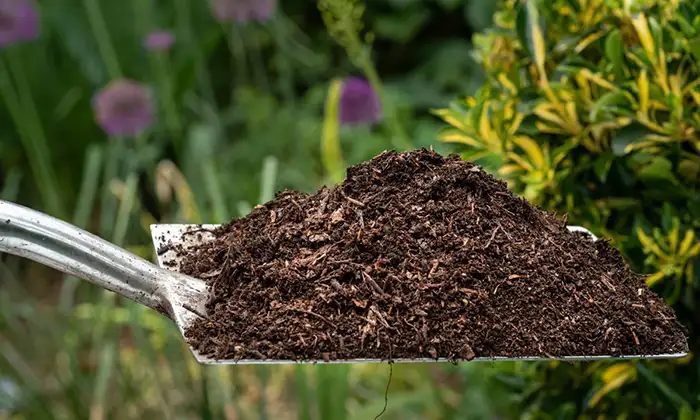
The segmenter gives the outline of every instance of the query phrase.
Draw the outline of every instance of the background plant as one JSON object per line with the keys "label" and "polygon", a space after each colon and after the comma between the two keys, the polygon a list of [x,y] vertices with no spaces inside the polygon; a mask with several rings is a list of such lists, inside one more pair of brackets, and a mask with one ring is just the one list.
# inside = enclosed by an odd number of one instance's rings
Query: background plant
{"label": "background plant", "polygon": [[[144,0],[67,0],[59,2],[39,0],[27,3],[38,13],[37,29],[29,39],[0,45],[0,196],[61,217],[149,259],[154,258],[147,227],[152,222],[223,222],[246,214],[254,205],[271,199],[275,191],[286,188],[308,191],[337,181],[344,168],[396,145],[406,148],[432,145],[441,122],[428,113],[458,93],[473,91],[482,81],[471,55],[470,33],[488,26],[492,7],[489,1],[410,0],[366,3],[361,17],[339,13],[325,16],[343,24],[334,29],[314,1],[280,0],[271,14],[251,15],[249,10],[212,9],[212,2]],[[0,256],[0,418],[273,418],[328,419],[373,418],[384,406],[387,366],[202,367],[194,364],[174,327],[159,315],[82,282],[17,258]],[[474,366],[456,367],[395,365],[386,418],[491,418],[508,412],[494,386],[484,380],[497,371]],[[351,75],[369,79],[388,114],[377,123],[346,127],[337,117],[342,98],[331,96]],[[359,62],[336,37],[339,30],[357,38],[364,55]],[[116,81],[136,82],[138,89],[113,89]],[[120,105],[138,98],[140,114]],[[134,117],[140,124],[123,125]],[[446,151],[450,148],[436,143],[436,149]]]}
{"label": "background plant", "polygon": [[[0,47],[0,196],[57,215],[148,258],[154,258],[147,227],[151,222],[221,222],[241,216],[285,187],[309,192],[342,179],[344,168],[390,148],[432,146],[441,153],[457,150],[507,180],[515,191],[612,241],[634,268],[650,274],[648,284],[673,304],[690,334],[693,353],[697,350],[698,240],[700,151],[698,140],[700,9],[697,1],[531,0],[392,0],[383,2],[279,0],[269,15],[238,9],[214,13],[210,2],[143,0],[65,0],[58,2],[40,0],[32,4],[40,14],[36,34]],[[387,366],[202,367],[194,364],[175,328],[158,315],[81,282],[20,259],[1,256],[0,271],[0,418],[275,418],[326,419],[373,418],[384,406]],[[556,363],[466,364],[462,366],[395,365],[386,418],[697,418],[699,365],[694,355],[672,362],[560,364]],[[107,130],[94,98],[115,80],[132,80],[143,88],[142,110],[155,105],[155,116],[123,135]],[[381,102],[381,120],[349,126],[342,121],[343,89],[351,75],[366,79]],[[114,110],[110,118],[129,117]]]}
{"label": "background plant", "polygon": [[567,365],[547,364],[505,367],[504,378],[518,398],[520,408],[536,418],[583,416],[670,418],[698,418],[698,364],[694,354],[698,347],[697,301],[700,282],[698,225],[700,141],[698,50],[700,23],[699,2],[580,0],[545,1],[502,1],[495,17],[495,27],[474,37],[476,56],[486,72],[487,83],[475,93],[435,112],[451,126],[440,133],[442,141],[463,144],[463,156],[478,160],[509,182],[512,188],[543,207],[567,215],[569,223],[581,224],[608,238],[636,270],[650,274],[646,283],[673,305],[689,332],[693,354],[683,360],[662,362],[628,362]]}

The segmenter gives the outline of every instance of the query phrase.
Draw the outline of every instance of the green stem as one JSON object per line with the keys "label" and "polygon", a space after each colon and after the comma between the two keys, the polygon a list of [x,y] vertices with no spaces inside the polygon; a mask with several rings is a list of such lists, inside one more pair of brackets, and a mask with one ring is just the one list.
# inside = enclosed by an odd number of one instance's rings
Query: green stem
{"label": "green stem", "polygon": [[267,404],[268,406],[267,395],[267,390],[269,378],[269,373],[268,366],[261,365],[257,365],[256,368],[260,388],[259,395],[258,407],[259,419],[263,420],[267,420],[269,416],[268,415]]}
{"label": "green stem", "polygon": [[121,77],[122,73],[117,56],[110,37],[105,20],[102,13],[98,0],[83,0],[84,7],[86,8],[89,22],[98,45],[99,50],[110,77],[113,79]]}
{"label": "green stem", "polygon": [[[102,146],[93,145],[88,150],[86,154],[85,165],[78,200],[73,218],[73,224],[84,229],[88,229],[89,219],[92,213],[97,193],[100,176],[100,170],[103,161]],[[79,279],[73,276],[65,276],[64,281],[60,293],[59,304],[59,308],[66,311],[73,306],[74,293],[79,283]]]}
{"label": "green stem", "polygon": [[209,159],[202,167],[204,182],[211,200],[214,213],[214,223],[224,223],[230,214],[226,205],[221,186],[218,176],[215,170],[215,163],[213,159]]}
{"label": "green stem", "polygon": [[[170,67],[168,52],[155,51],[148,55],[154,75],[157,79],[157,83],[159,90],[159,103],[162,103],[164,108],[166,128],[174,135],[180,132],[182,126],[174,99],[171,76],[169,69]],[[137,20],[137,25],[144,37],[149,31],[151,27],[151,1],[147,0],[134,0],[133,3]],[[177,141],[173,138],[173,139],[177,147]]]}
{"label": "green stem", "polygon": [[236,26],[237,25],[231,25],[228,38],[228,43],[232,56],[232,67],[236,69],[236,83],[232,88],[231,100],[235,99],[235,93],[236,89],[245,86],[248,80],[248,75],[246,63],[245,45]]}
{"label": "green stem", "polygon": [[253,69],[253,74],[256,79],[256,82],[263,92],[270,92],[269,83],[267,76],[267,72],[264,63],[261,52],[261,46],[251,29],[249,27],[248,30],[245,34],[246,39],[251,47],[251,61]]}
{"label": "green stem", "polygon": [[385,117],[392,134],[391,140],[394,147],[399,151],[413,150],[413,146],[409,140],[398,118],[394,104],[387,100],[378,73],[369,59],[362,59],[362,69],[370,84],[380,99]]}
{"label": "green stem", "polygon": [[65,217],[63,204],[59,193],[60,189],[57,181],[57,177],[51,164],[50,151],[32,95],[20,58],[10,51],[8,62],[17,84],[18,93],[13,89],[9,74],[4,65],[0,69],[0,88],[2,92],[3,99],[6,103],[19,132],[20,138],[27,153],[30,166],[34,175],[44,202],[50,213],[59,218]]}
{"label": "green stem", "polygon": [[137,187],[138,178],[136,173],[132,172],[128,177],[125,185],[122,199],[117,218],[113,239],[113,243],[121,247],[125,242],[127,231],[129,224],[131,211],[133,209]]}
{"label": "green stem", "polygon": [[294,81],[294,71],[293,64],[286,51],[288,41],[286,38],[284,25],[282,21],[284,17],[279,16],[273,20],[273,28],[271,29],[271,33],[276,43],[280,58],[279,57],[280,85],[285,101],[289,104],[295,104],[296,100]]}
{"label": "green stem", "polygon": [[174,96],[173,84],[168,70],[169,66],[169,60],[166,53],[156,53],[154,58],[156,71],[156,76],[160,82],[160,86],[162,101],[165,110],[166,124],[171,133],[176,134],[180,134],[183,126],[180,118]]}
{"label": "green stem", "polygon": [[215,96],[211,81],[207,74],[206,62],[202,52],[198,45],[194,42],[189,1],[187,0],[176,0],[175,4],[177,24],[179,33],[182,34],[183,41],[188,44],[188,51],[193,54],[197,69],[198,81],[201,89],[203,89],[207,98],[210,102],[212,106],[216,107]]}
{"label": "green stem", "polygon": [[345,165],[342,154],[339,133],[338,106],[340,97],[341,81],[336,79],[331,82],[327,94],[324,112],[321,141],[321,157],[324,168],[328,178],[334,184],[341,182],[343,178]]}
{"label": "green stem", "polygon": [[116,207],[115,205],[116,199],[110,191],[108,187],[110,182],[118,177],[119,173],[119,164],[122,158],[123,152],[123,141],[109,138],[108,160],[107,158],[104,171],[104,182],[107,188],[103,188],[100,206],[101,207],[100,220],[100,234],[104,237],[109,237],[113,234],[114,224],[116,217]]}

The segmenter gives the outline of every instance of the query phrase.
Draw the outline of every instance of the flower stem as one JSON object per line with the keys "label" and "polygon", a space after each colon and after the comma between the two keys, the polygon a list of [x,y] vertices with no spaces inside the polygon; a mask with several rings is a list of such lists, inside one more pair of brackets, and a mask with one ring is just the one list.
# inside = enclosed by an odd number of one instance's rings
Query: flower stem
{"label": "flower stem", "polygon": [[11,50],[8,59],[11,70],[16,82],[19,95],[13,87],[9,74],[3,63],[0,69],[0,88],[3,99],[7,105],[16,126],[19,132],[21,140],[28,156],[29,163],[35,178],[44,203],[51,214],[60,218],[65,217],[63,204],[59,193],[60,188],[56,180],[58,179],[52,166],[50,156],[50,151],[32,95],[20,58]]}
{"label": "flower stem", "polygon": [[236,83],[232,88],[231,100],[235,100],[235,93],[237,88],[241,88],[247,84],[248,76],[246,61],[245,46],[240,34],[235,24],[230,26],[229,30],[228,43],[230,51],[232,55],[232,67],[236,69]]}
{"label": "flower stem", "polygon": [[363,58],[361,61],[361,67],[365,76],[380,99],[386,118],[388,126],[392,133],[391,139],[393,147],[400,151],[412,150],[413,146],[409,140],[398,118],[394,104],[386,98],[380,78],[373,64],[369,58]]}
{"label": "flower stem", "polygon": [[216,108],[215,96],[211,81],[207,75],[206,63],[201,50],[194,40],[191,19],[191,12],[188,0],[176,0],[175,4],[178,32],[183,35],[184,41],[189,44],[186,48],[193,54],[196,64],[198,80],[201,88],[212,106]]}
{"label": "flower stem", "polygon": [[288,104],[294,104],[296,101],[296,97],[294,91],[294,70],[293,65],[287,54],[284,50],[287,42],[284,34],[285,32],[282,20],[287,18],[282,16],[279,16],[274,20],[271,32],[277,44],[277,46],[280,51],[280,61],[278,65],[280,70],[280,81],[281,89],[285,99]]}
{"label": "flower stem", "polygon": [[267,77],[267,73],[260,49],[261,49],[261,44],[252,29],[249,27],[245,34],[245,38],[252,47],[251,50],[251,63],[253,68],[253,76],[257,79],[256,81],[263,92],[270,92],[269,82]]}
{"label": "flower stem", "polygon": [[97,41],[99,50],[109,75],[112,79],[121,77],[122,73],[117,56],[110,37],[98,0],[83,0],[83,4],[87,11],[88,19],[94,35]]}
{"label": "flower stem", "polygon": [[156,77],[159,79],[162,101],[165,112],[166,124],[172,133],[181,133],[182,125],[175,100],[172,80],[168,71],[169,63],[169,59],[166,53],[156,53],[154,59]]}

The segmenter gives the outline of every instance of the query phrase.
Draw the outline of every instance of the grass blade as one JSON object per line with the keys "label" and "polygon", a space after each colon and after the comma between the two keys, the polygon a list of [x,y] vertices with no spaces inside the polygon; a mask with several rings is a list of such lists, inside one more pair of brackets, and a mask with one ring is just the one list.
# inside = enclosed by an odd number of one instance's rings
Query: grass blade
{"label": "grass blade", "polygon": [[44,203],[52,215],[62,218],[64,210],[62,200],[59,194],[60,189],[56,181],[57,177],[51,164],[50,153],[42,128],[41,121],[34,105],[31,92],[20,58],[14,54],[10,54],[9,63],[12,73],[15,77],[19,94],[14,90],[7,70],[4,65],[0,69],[0,92],[9,110],[29,159],[29,164],[36,179],[36,183],[40,192]]}
{"label": "grass blade", "polygon": [[116,362],[115,357],[115,343],[109,341],[103,348],[99,366],[95,381],[95,390],[90,411],[90,420],[103,420],[105,417],[105,406],[108,388],[112,375],[114,363]]}
{"label": "grass blade", "polygon": [[345,420],[348,414],[346,404],[348,399],[349,389],[349,379],[350,365],[321,365],[316,367],[317,383],[317,392],[320,418],[324,419],[335,420]]}
{"label": "grass blade", "polygon": [[277,173],[279,161],[275,156],[267,156],[263,162],[263,167],[261,177],[261,189],[259,201],[260,204],[266,203],[274,198]]}
{"label": "grass blade", "polygon": [[327,94],[323,124],[323,129],[321,143],[321,155],[323,164],[327,175],[331,182],[337,183],[342,181],[344,164],[340,145],[339,132],[339,122],[338,111],[342,82],[339,80],[332,81]]}
{"label": "grass blade", "polygon": [[[73,224],[86,230],[95,203],[103,159],[101,146],[93,145],[88,150],[86,154],[84,170],[76,208],[73,218]],[[60,292],[59,303],[59,307],[63,312],[73,305],[74,292],[80,280],[72,276],[66,276]]]}
{"label": "grass blade", "polygon": [[223,194],[219,178],[215,170],[215,165],[212,159],[202,166],[205,187],[211,200],[214,214],[214,223],[222,223],[226,221],[230,214],[227,207]]}
{"label": "grass blade", "polygon": [[310,395],[310,387],[307,376],[307,372],[308,366],[296,365],[295,368],[295,374],[297,401],[299,405],[299,420],[311,420]]}

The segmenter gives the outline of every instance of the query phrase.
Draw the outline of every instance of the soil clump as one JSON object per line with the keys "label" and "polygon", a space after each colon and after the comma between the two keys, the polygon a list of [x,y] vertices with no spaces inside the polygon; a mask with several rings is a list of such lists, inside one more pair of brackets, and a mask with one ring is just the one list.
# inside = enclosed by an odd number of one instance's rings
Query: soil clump
{"label": "soil clump", "polygon": [[254,209],[247,217],[231,221],[214,232],[217,238],[183,254],[182,273],[207,280],[212,296],[207,306],[209,320],[201,319],[186,332],[186,338],[201,354],[217,359],[266,359],[299,360],[445,358],[456,361],[484,357],[540,357],[668,354],[688,351],[686,337],[672,310],[645,285],[645,276],[632,272],[617,250],[605,240],[592,241],[585,233],[568,231],[566,223],[509,191],[505,182],[496,179],[472,163],[423,149],[407,153],[386,152],[348,169],[346,181],[333,188],[322,188],[312,194],[284,190],[273,200]]}

